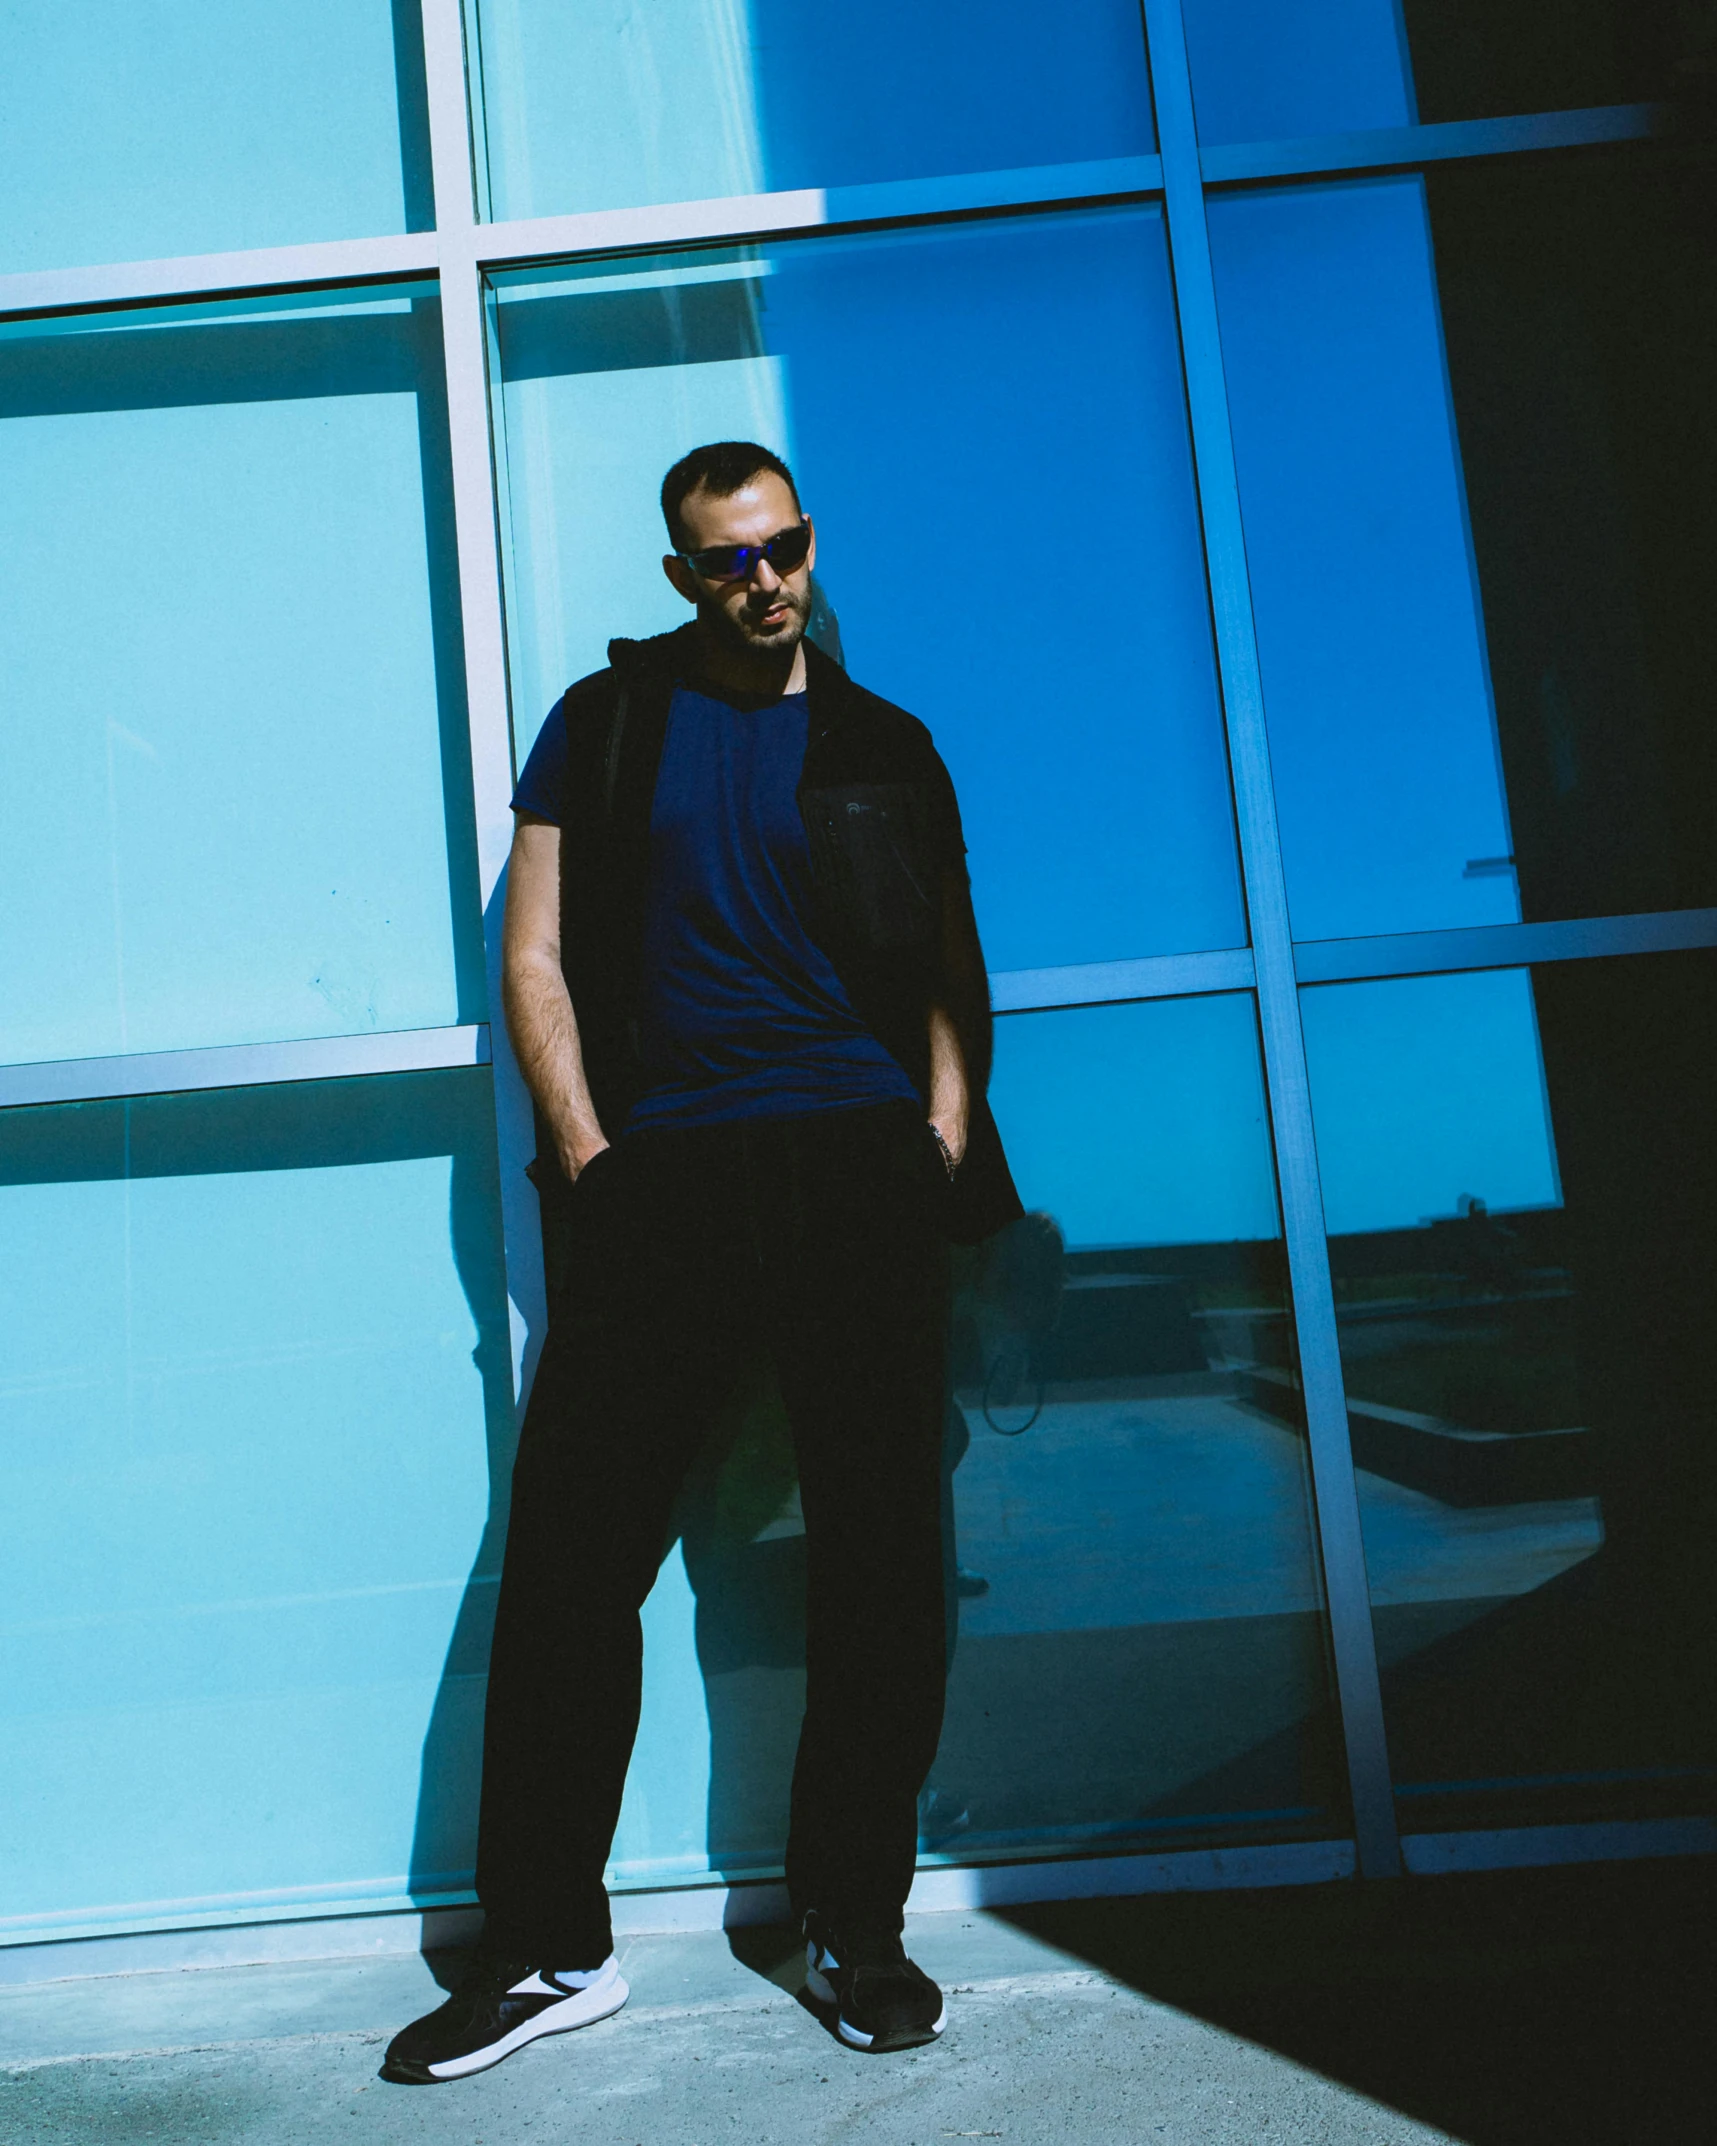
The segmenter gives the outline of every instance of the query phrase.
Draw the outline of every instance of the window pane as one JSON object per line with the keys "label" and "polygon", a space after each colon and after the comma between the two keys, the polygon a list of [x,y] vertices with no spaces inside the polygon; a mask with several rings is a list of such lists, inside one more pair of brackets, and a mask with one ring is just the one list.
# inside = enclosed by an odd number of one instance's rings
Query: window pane
{"label": "window pane", "polygon": [[1394,0],[1311,0],[1287,7],[1278,0],[1182,0],[1199,138],[1209,145],[1410,125],[1416,118],[1410,69]]}
{"label": "window pane", "polygon": [[484,1016],[437,301],[414,295],[337,305],[321,295],[299,309],[91,317],[0,341],[0,656],[10,691],[7,780],[0,788],[0,912],[9,1059],[49,1059],[420,1027]]}
{"label": "window pane", "polygon": [[1316,4],[1283,7],[1274,0],[1183,0],[1200,138],[1212,145],[1698,95],[1708,81],[1717,44],[1704,11],[1667,0],[1316,0]]}
{"label": "window pane", "polygon": [[700,440],[751,437],[788,456],[819,530],[818,574],[855,677],[928,721],[959,787],[987,958],[999,970],[1239,944],[1244,938],[1189,445],[1160,212],[1137,209],[669,260],[502,290],[498,311],[509,493],[511,670],[520,757],[566,683],[603,665],[608,637],[670,630],[689,615],[658,568],[665,541],[655,498],[665,468]]}
{"label": "window pane", "polygon": [[1306,1034],[1366,1547],[1396,1786],[1407,1828],[1644,1813],[1707,1803],[1717,1768],[1710,1699],[1717,1660],[1708,1550],[1717,1492],[1704,1340],[1717,1273],[1717,1191],[1709,1130],[1717,1100],[1717,955],[1695,954],[1317,988],[1304,993]]}
{"label": "window pane", "polygon": [[1300,1434],[1245,1398],[1258,1368],[1290,1361],[1284,1270],[1253,1005],[1239,995],[1006,1017],[999,1023],[993,1101],[1030,1218],[970,1260],[956,1307],[953,1505],[958,1566],[989,1584],[960,1602],[946,1726],[933,1780],[951,1814],[970,1808],[972,1846],[1016,1851],[1044,1844],[1259,1828],[1274,1833],[1339,1829],[1343,1789],[1327,1675],[1305,1451]]}
{"label": "window pane", "polygon": [[[921,1801],[921,1853],[946,1861],[1340,1831],[1342,1788],[1301,1435],[1242,1394],[1257,1365],[1288,1362],[1285,1281],[1252,1001],[1228,997],[1008,1017],[999,1022],[993,1101],[1031,1216],[982,1248],[956,1251],[951,1381],[943,1448],[950,1683],[942,1744]],[[715,1869],[754,1875],[779,1867],[803,1691],[805,1544],[785,1412],[767,1379],[738,1405],[679,1507],[681,1540],[646,1609],[646,1703],[611,1875],[634,1885]]]}
{"label": "window pane", "polygon": [[1668,908],[1717,901],[1717,851],[1708,838],[1717,781],[1708,706],[1717,624],[1706,594],[1717,568],[1717,453],[1706,382],[1717,311],[1696,173],[1657,159],[1440,169],[1430,175],[1221,198],[1211,205],[1224,345],[1294,929],[1309,938]]}
{"label": "window pane", "polygon": [[238,6],[223,0],[5,0],[0,6],[0,81],[5,81],[5,124],[0,129],[0,273],[386,234],[432,227],[419,11],[409,0],[294,0],[292,7]]}
{"label": "window pane", "polygon": [[1293,927],[1303,939],[1517,921],[1519,917],[1455,431],[1452,421],[1422,180],[1409,177],[1213,198],[1210,222],[1253,598]]}
{"label": "window pane", "polygon": [[499,1540],[487,1533],[490,1443],[502,1485],[513,1423],[489,1077],[486,1069],[0,1113],[0,1299],[9,1309],[0,1405],[10,1460],[0,1570],[6,1640],[0,1780],[12,1916],[122,1925],[127,1917],[300,1910],[318,1900],[469,1884],[484,1660]]}
{"label": "window pane", "polygon": [[591,0],[573,9],[552,0],[480,0],[480,48],[492,215],[506,218],[1147,154],[1154,146],[1142,31],[1137,0],[1067,0],[1052,13],[1013,1],[951,0],[928,10],[904,0],[875,0],[864,8],[817,6],[788,15],[742,0],[654,0],[646,10],[623,0]]}

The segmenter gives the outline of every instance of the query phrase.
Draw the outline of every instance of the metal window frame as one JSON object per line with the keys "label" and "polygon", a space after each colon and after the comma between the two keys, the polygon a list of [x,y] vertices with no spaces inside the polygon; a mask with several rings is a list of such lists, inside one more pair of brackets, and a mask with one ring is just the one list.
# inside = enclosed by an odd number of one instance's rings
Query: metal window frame
{"label": "metal window frame", "polygon": [[[486,307],[490,271],[587,256],[983,217],[1159,197],[1166,205],[1251,945],[997,974],[990,981],[998,1014],[1248,989],[1256,995],[1308,1419],[1313,1483],[1360,1871],[1374,1876],[1401,1869],[1352,1464],[1299,1010],[1302,985],[1717,945],[1717,909],[1298,943],[1291,938],[1209,252],[1205,202],[1210,191],[1643,140],[1671,131],[1667,108],[1637,105],[1199,148],[1180,0],[1142,0],[1160,139],[1155,155],[496,222],[483,221],[482,112],[467,0],[420,0],[436,218],[430,231],[0,276],[0,320],[62,317],[270,292],[357,291],[433,276],[440,286],[477,844],[490,1009],[501,1006],[499,906],[503,895],[514,774]],[[542,1329],[544,1306],[537,1204],[522,1171],[532,1147],[531,1111],[501,1023],[0,1068],[0,1108],[493,1063],[516,1400],[529,1386],[522,1337]]]}

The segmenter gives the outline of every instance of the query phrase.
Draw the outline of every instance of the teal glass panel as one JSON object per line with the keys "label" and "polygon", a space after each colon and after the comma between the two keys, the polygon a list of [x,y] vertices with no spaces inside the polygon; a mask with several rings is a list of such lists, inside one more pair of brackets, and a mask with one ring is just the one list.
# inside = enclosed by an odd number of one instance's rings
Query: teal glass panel
{"label": "teal glass panel", "polygon": [[1148,153],[1154,144],[1142,25],[1135,0],[1065,0],[1053,13],[1009,0],[953,0],[929,9],[889,0],[858,8],[817,5],[787,16],[750,0],[591,0],[573,9],[551,0],[475,0],[491,214],[506,218],[1103,159]]}
{"label": "teal glass panel", "polygon": [[1139,208],[580,268],[499,291],[511,675],[519,757],[567,683],[602,666],[609,637],[667,631],[690,616],[661,573],[660,477],[700,440],[753,437],[788,458],[819,532],[818,578],[854,677],[927,721],[959,788],[985,952],[993,970],[1243,944],[1244,928],[1172,296],[1160,210]]}
{"label": "teal glass panel", "polygon": [[0,954],[8,1060],[39,1060],[422,1027],[485,1017],[438,303],[422,294],[332,303],[325,294],[301,303],[94,317],[0,338],[0,662],[8,682],[5,785],[0,786]]}
{"label": "teal glass panel", "polygon": [[0,1113],[0,1302],[6,1306],[0,1417],[7,1481],[0,1560],[0,1823],[8,1844],[3,1913],[9,1933],[278,1912],[469,1884],[483,1672],[500,1537],[489,1527],[491,1479],[503,1494],[513,1418],[489,1072],[480,1069]]}
{"label": "teal glass panel", "polygon": [[0,273],[388,234],[433,226],[417,0],[295,0],[287,7],[219,0],[0,0],[0,72],[5,116],[0,128]]}
{"label": "teal glass panel", "polygon": [[1213,198],[1209,214],[1224,356],[1291,916],[1296,937],[1319,938],[1513,922],[1520,916],[1460,458],[1443,346],[1423,180],[1411,176]]}
{"label": "teal glass panel", "polygon": [[[920,1856],[931,1863],[1340,1832],[1343,1792],[1302,1433],[1254,1392],[1290,1362],[1284,1267],[1253,1004],[1241,995],[1014,1016],[999,1020],[992,1099],[1030,1216],[981,1248],[956,1250],[951,1360],[942,1455],[950,1676],[943,1742],[920,1801]],[[610,1877],[637,1885],[718,1870],[739,1878],[779,1869],[804,1685],[805,1538],[784,1411],[767,1373],[732,1405],[680,1504],[677,1541],[646,1610],[645,1710]]]}
{"label": "teal glass panel", "polygon": [[1717,1490],[1705,1340],[1717,1270],[1717,1185],[1709,1129],[1717,1099],[1717,956],[1701,953],[1312,988],[1303,993],[1306,1039],[1368,1572],[1400,1818],[1408,1830],[1605,1818],[1708,1807],[1717,1769],[1711,1698],[1717,1679],[1709,1547]]}

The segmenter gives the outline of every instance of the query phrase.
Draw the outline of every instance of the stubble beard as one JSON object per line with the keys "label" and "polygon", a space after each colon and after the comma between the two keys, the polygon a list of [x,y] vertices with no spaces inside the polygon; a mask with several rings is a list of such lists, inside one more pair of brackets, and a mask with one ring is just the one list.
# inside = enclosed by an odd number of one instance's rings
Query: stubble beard
{"label": "stubble beard", "polygon": [[811,607],[809,587],[799,593],[783,586],[778,596],[771,600],[786,603],[790,615],[782,625],[764,633],[748,626],[743,610],[736,614],[716,602],[699,603],[699,611],[706,627],[718,641],[738,653],[788,655],[796,650],[805,633]]}

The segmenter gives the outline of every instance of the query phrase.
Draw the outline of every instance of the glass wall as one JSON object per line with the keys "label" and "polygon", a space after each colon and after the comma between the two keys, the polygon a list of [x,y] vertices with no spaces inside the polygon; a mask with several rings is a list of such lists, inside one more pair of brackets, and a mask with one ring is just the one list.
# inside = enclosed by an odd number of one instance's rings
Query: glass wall
{"label": "glass wall", "polygon": [[429,229],[434,224],[418,7],[400,0],[293,0],[291,7],[241,6],[218,0],[11,0],[0,14],[0,64],[6,83],[6,126],[0,130],[0,273],[143,260]]}
{"label": "glass wall", "polygon": [[1717,1773],[1711,1728],[1714,1657],[1707,1547],[1717,1492],[1700,1355],[1717,1264],[1711,1125],[1717,957],[1703,953],[1325,987],[1306,993],[1306,1029],[1370,1583],[1403,1823],[1414,1827],[1708,1807]]}
{"label": "glass wall", "polygon": [[433,287],[402,293],[93,314],[0,326],[0,536],[9,562],[0,615],[15,722],[0,806],[0,883],[8,916],[6,1061],[65,1059],[437,1026],[484,1016],[439,303]]}
{"label": "glass wall", "polygon": [[468,0],[480,70],[489,213],[499,219],[1138,156],[1154,147],[1144,41],[1136,0],[1066,0],[1052,15],[1014,0],[951,0],[929,11],[900,0],[876,0],[863,11],[817,6],[787,20],[746,0],[598,0],[571,10],[552,0]]}
{"label": "glass wall", "polygon": [[[609,636],[669,631],[690,614],[655,565],[666,543],[655,498],[663,470],[702,438],[758,437],[789,458],[819,532],[818,579],[845,659],[864,683],[928,721],[957,782],[986,954],[998,970],[1237,945],[1245,935],[1162,212],[1150,207],[651,260],[578,266],[560,279],[504,283],[497,308],[511,547],[510,649],[521,754],[566,684],[602,666]],[[1092,547],[1112,525],[1117,493],[1126,499],[1127,574],[1091,590]],[[1060,391],[1072,353],[1079,352],[1080,393]],[[1043,473],[1021,499],[1023,470]]]}
{"label": "glass wall", "polygon": [[[821,643],[930,726],[957,780],[999,1028],[993,1100],[1031,1215],[958,1263],[944,1452],[950,1711],[920,1816],[927,1865],[1246,1845],[1264,1875],[1392,1867],[1417,1838],[1709,1810],[1711,1405],[1696,1364],[1712,1277],[1713,665],[1709,26],[1701,9],[1443,0],[1081,0],[1064,8],[814,9],[788,31],[744,0],[560,8],[534,0],[312,0],[287,8],[0,5],[0,515],[6,784],[0,790],[0,1181],[9,1653],[0,1940],[469,1897],[484,1673],[514,1425],[542,1333],[528,1104],[491,1019],[513,771],[565,685],[686,614],[660,573],[659,477],[698,440],[749,435],[788,456],[818,527]],[[649,1607],[647,1704],[611,1875],[623,1887],[775,1873],[802,1679],[803,1525],[768,1370],[734,1396],[688,1492]]]}

